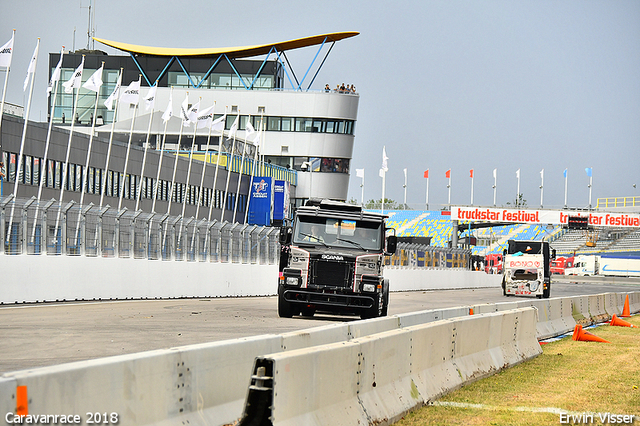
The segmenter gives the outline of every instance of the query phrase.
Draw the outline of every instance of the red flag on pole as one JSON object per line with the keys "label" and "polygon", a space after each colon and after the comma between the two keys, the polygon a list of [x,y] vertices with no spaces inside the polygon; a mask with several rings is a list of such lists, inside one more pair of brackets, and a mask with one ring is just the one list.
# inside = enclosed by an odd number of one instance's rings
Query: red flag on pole
{"label": "red flag on pole", "polygon": [[446,178],[450,178],[451,169],[450,169],[446,171],[445,176]]}
{"label": "red flag on pole", "polygon": [[427,169],[424,173],[424,178],[429,178],[429,170]]}
{"label": "red flag on pole", "polygon": [[470,171],[470,178],[473,178],[473,174],[474,170],[472,168]]}

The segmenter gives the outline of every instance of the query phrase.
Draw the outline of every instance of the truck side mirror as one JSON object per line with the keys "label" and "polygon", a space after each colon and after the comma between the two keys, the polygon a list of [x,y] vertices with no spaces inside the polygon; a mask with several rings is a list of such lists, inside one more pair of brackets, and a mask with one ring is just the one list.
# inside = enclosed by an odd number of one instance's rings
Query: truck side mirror
{"label": "truck side mirror", "polygon": [[556,259],[556,250],[554,249],[552,249],[551,254],[551,259]]}
{"label": "truck side mirror", "polygon": [[503,251],[503,256],[506,256],[507,255],[507,251],[505,248]]}
{"label": "truck side mirror", "polygon": [[393,235],[387,237],[387,253],[392,254],[396,253],[397,245],[397,236]]}
{"label": "truck side mirror", "polygon": [[279,241],[280,245],[288,245],[291,243],[292,237],[292,228],[288,226],[284,226],[280,228]]}

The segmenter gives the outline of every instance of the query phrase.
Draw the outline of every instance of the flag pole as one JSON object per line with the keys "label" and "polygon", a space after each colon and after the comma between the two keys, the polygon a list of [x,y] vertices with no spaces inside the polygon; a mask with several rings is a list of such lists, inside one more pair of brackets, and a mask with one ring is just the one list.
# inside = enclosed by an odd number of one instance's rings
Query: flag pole
{"label": "flag pole", "polygon": [[[2,98],[0,108],[0,130],[2,125],[2,120],[4,108],[5,100],[7,89],[8,80],[10,69],[10,62],[6,68],[5,79]],[[13,41],[15,36],[16,29],[13,29],[12,38],[11,40]],[[13,46],[12,49],[11,54],[12,56],[13,50]]]}
{"label": "flag pole", "polygon": [[425,174],[426,174],[426,200],[425,202],[426,206],[426,210],[429,210],[429,170],[428,168]]}
{"label": "flag pole", "polygon": [[[208,220],[210,223],[211,219],[213,206],[214,204],[216,187],[218,175],[220,159],[221,157],[220,155],[223,147],[224,129],[222,129],[218,141],[218,150],[216,158],[216,166],[214,175],[214,179],[212,188],[212,199],[209,207]],[[225,121],[226,123],[227,106],[225,106],[225,111],[223,117],[225,117]]]}
{"label": "flag pole", "polygon": [[403,183],[404,195],[403,204],[404,204],[403,208],[406,209],[407,188],[407,168],[404,168],[404,185]]}
{"label": "flag pole", "polygon": [[255,146],[255,149],[253,161],[253,165],[251,171],[251,175],[249,181],[249,188],[247,201],[245,210],[244,223],[248,223],[248,215],[249,207],[251,199],[251,186],[253,179],[255,175],[258,170],[259,150],[262,135],[263,131],[263,124],[264,112],[261,112],[260,124],[258,131],[258,142]]}
{"label": "flag pole", "polygon": [[[33,70],[31,70],[31,63],[27,72],[27,79],[31,77],[29,95],[27,105],[27,109],[25,113],[20,148],[16,173],[16,178],[14,184],[13,199],[10,217],[8,223],[7,240],[9,240],[14,213],[15,205],[20,178],[21,170],[24,166],[22,159],[24,152],[24,148],[26,137],[26,133],[28,122],[32,98],[36,67],[37,67],[37,57],[39,52],[40,38],[38,38],[33,58]],[[34,227],[35,229],[35,222]]]}
{"label": "flag pole", "polygon": [[385,184],[386,170],[385,172],[382,168],[382,189],[381,208],[381,214],[384,214],[384,210],[385,192]]}
{"label": "flag pole", "polygon": [[[120,188],[118,207],[118,211],[121,210],[123,198],[124,194],[125,184],[127,180],[127,171],[132,141],[132,136],[138,109],[139,99],[139,92],[138,95],[138,100],[134,105],[133,118],[132,116],[130,131],[125,158],[125,161],[123,173],[123,178],[121,183]],[[139,81],[141,81],[141,73],[139,76]],[[128,186],[131,187],[131,185]]]}
{"label": "flag pole", "polygon": [[[66,152],[65,161],[63,165],[63,174],[62,178],[60,194],[59,199],[59,206],[56,218],[55,228],[56,235],[57,235],[61,212],[65,187],[67,183],[67,179],[68,165],[71,145],[76,119],[75,120],[80,87],[78,87],[75,92],[75,96],[73,108],[72,113],[72,122],[69,134],[68,143],[66,148]],[[82,64],[84,63],[84,59],[85,55],[82,55]],[[72,92],[73,92],[75,84],[71,85]],[[71,78],[75,78],[75,74],[74,76]]]}
{"label": "flag pole", "polygon": [[[99,95],[99,87],[96,94],[92,124],[90,137],[89,139],[85,165],[82,176],[82,183],[80,203],[81,209],[84,202],[84,197],[88,184],[87,180],[90,157],[94,135],[95,125],[97,118],[97,110]],[[76,227],[75,241],[78,241],[79,230],[81,218],[79,214]],[[103,69],[105,63],[103,60],[102,64],[101,69]]]}
{"label": "flag pole", "polygon": [[[247,141],[245,137],[245,141],[243,143],[242,155],[241,159],[238,181],[236,190],[236,194],[233,214],[232,223],[236,223],[236,217],[238,205],[240,187],[241,183],[242,175],[244,171],[244,164],[247,145]],[[250,114],[248,120],[251,121],[251,116]],[[249,185],[250,187],[250,182]]]}
{"label": "flag pole", "polygon": [[[184,193],[181,213],[181,217],[184,218],[186,209],[186,204],[187,196],[189,192],[190,185],[189,185],[192,166],[193,154],[195,147],[195,143],[197,134],[198,122],[198,118],[197,116],[200,108],[199,104],[201,101],[201,97],[199,97],[198,108],[194,111],[196,114],[194,125],[194,131],[192,141],[191,148],[189,152],[189,160],[187,173],[186,178],[186,188]],[[180,229],[179,230],[178,241],[182,241],[181,239],[182,233],[183,221],[181,221]]]}
{"label": "flag pole", "polygon": [[[228,188],[229,184],[230,176],[233,166],[233,159],[235,148],[237,127],[233,133],[233,137],[231,151],[227,165],[227,174],[225,187],[224,200],[222,207],[221,217],[220,221],[223,221],[225,209],[226,209],[226,204],[228,196]],[[239,117],[240,113],[238,108],[238,113],[236,118],[239,122]]]}
{"label": "flag pole", "polygon": [[364,172],[364,168],[363,170],[363,175],[361,178],[361,185],[360,183],[361,191],[361,205],[364,205],[364,187],[365,181]]}
{"label": "flag pole", "polygon": [[497,169],[498,168],[494,169],[493,174],[494,179],[493,192],[494,197],[493,202],[494,207],[496,207],[496,203],[497,185]]}
{"label": "flag pole", "polygon": [[[140,177],[140,181],[136,188],[136,202],[135,211],[138,211],[141,198],[141,190],[142,182],[144,178],[144,174],[147,156],[150,136],[153,118],[154,112],[155,98],[154,94],[154,98],[151,102],[151,110],[146,138],[145,146],[142,163]],[[154,86],[158,87],[157,86],[159,80],[156,80]]]}
{"label": "flag pole", "polygon": [[473,205],[474,203],[474,183],[473,168],[471,171],[471,192],[470,201],[470,205]]}
{"label": "flag pole", "polygon": [[540,173],[541,175],[541,182],[540,186],[541,196],[540,208],[543,208],[543,197],[544,179],[544,169],[542,169]]}
{"label": "flag pole", "polygon": [[[54,81],[53,98],[53,103],[49,120],[44,155],[41,165],[40,179],[39,183],[36,207],[36,211],[34,217],[34,223],[37,221],[38,211],[44,183],[47,177],[48,153],[50,144],[50,140],[52,128],[52,123],[55,111],[55,104],[57,96],[57,92],[59,83],[59,78]],[[35,241],[35,232],[36,228],[34,225],[32,232],[32,239],[31,237],[32,245]],[[64,45],[62,52],[61,50],[60,66],[62,62],[62,56],[64,53]],[[43,176],[43,171],[46,174]]]}
{"label": "flag pole", "polygon": [[590,177],[588,188],[589,188],[589,209],[593,208],[592,207],[592,169],[591,169],[589,177]]}
{"label": "flag pole", "polygon": [[567,208],[567,191],[568,187],[567,183],[568,179],[568,171],[569,170],[565,169],[564,176],[565,180],[564,203],[564,208]]}
{"label": "flag pole", "polygon": [[119,103],[119,95],[120,87],[118,87],[119,82],[121,85],[121,80],[123,72],[123,68],[121,68],[116,85],[117,92],[114,101],[115,101],[113,118],[111,127],[109,140],[104,171],[102,178],[100,203],[99,207],[102,208],[104,199],[104,196],[106,192],[106,183],[109,170],[110,161],[110,157],[112,146],[114,131]]}
{"label": "flag pole", "polygon": [[[170,214],[171,207],[173,199],[173,194],[177,169],[177,166],[179,155],[181,141],[184,125],[185,118],[187,117],[187,110],[183,111],[182,112],[183,108],[181,103],[181,116],[180,114],[181,124],[179,134],[174,162],[172,177],[171,185],[170,186],[167,214]],[[189,92],[186,92],[187,100]]]}
{"label": "flag pole", "polygon": [[517,174],[517,189],[516,201],[515,203],[517,208],[519,206],[520,190],[520,169],[518,169]]}
{"label": "flag pole", "polygon": [[[163,135],[159,157],[159,162],[158,166],[156,179],[154,187],[153,196],[152,207],[151,212],[155,214],[155,209],[157,198],[158,188],[160,180],[160,174],[163,160],[164,156],[165,142],[166,140],[167,126],[172,114],[172,111],[170,115],[164,122],[164,128]],[[170,99],[172,103],[172,97],[173,86],[171,89]],[[172,104],[168,107],[172,110]]]}
{"label": "flag pole", "polygon": [[448,204],[450,210],[451,200],[451,177],[450,168],[449,170],[449,174],[447,187],[448,189]]}
{"label": "flag pole", "polygon": [[[207,164],[207,160],[206,156],[209,150],[210,144],[211,135],[212,131],[210,124],[208,133],[207,140],[203,162],[203,165],[201,175],[201,180],[198,194],[198,198],[196,210],[196,221],[198,218],[199,212],[202,201],[203,196],[202,196],[204,189],[204,181]],[[216,103],[214,100],[214,105],[211,114],[212,119],[215,114],[215,107]]]}

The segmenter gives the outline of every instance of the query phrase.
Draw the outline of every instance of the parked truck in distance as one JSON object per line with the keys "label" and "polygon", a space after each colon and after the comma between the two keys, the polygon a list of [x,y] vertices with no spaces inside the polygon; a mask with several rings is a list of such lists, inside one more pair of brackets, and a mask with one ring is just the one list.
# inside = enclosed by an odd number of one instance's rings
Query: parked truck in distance
{"label": "parked truck in distance", "polygon": [[640,258],[636,257],[621,257],[614,254],[602,254],[600,255],[582,255],[576,256],[573,267],[565,269],[565,275],[588,276],[595,276],[593,275],[606,276],[640,277]]}
{"label": "parked truck in distance", "polygon": [[549,298],[551,285],[550,260],[555,257],[555,253],[550,253],[549,243],[542,241],[526,241],[508,240],[508,246],[504,251],[503,274],[502,287],[504,296],[517,295],[532,295],[538,298]]}
{"label": "parked truck in distance", "polygon": [[397,241],[396,235],[387,235],[388,231],[395,234],[395,230],[385,228],[385,215],[365,211],[359,206],[333,201],[312,199],[295,211],[292,226],[282,226],[280,236],[281,252],[278,287],[278,313],[280,317],[291,317],[295,315],[311,316],[318,312],[356,314],[364,318],[370,318],[387,315],[389,299],[389,281],[383,277],[384,257],[395,253]]}

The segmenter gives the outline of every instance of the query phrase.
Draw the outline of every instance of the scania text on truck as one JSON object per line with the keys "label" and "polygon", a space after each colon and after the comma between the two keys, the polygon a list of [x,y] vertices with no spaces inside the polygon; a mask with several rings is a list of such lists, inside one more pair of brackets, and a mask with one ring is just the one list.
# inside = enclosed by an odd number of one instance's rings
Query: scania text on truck
{"label": "scania text on truck", "polygon": [[538,298],[549,298],[551,285],[550,272],[550,259],[555,258],[555,251],[550,255],[549,243],[542,241],[526,241],[508,240],[508,246],[504,251],[503,275],[502,286],[504,296],[515,295],[534,295]]}
{"label": "scania text on truck", "polygon": [[296,210],[291,227],[281,227],[280,239],[281,247],[280,270],[278,286],[278,313],[280,317],[291,317],[295,315],[312,316],[317,311],[335,313],[356,314],[364,318],[370,318],[387,315],[389,299],[389,281],[383,277],[384,257],[395,253],[397,242],[395,230],[385,228],[385,215],[364,211],[360,206],[334,201],[312,199]]}

